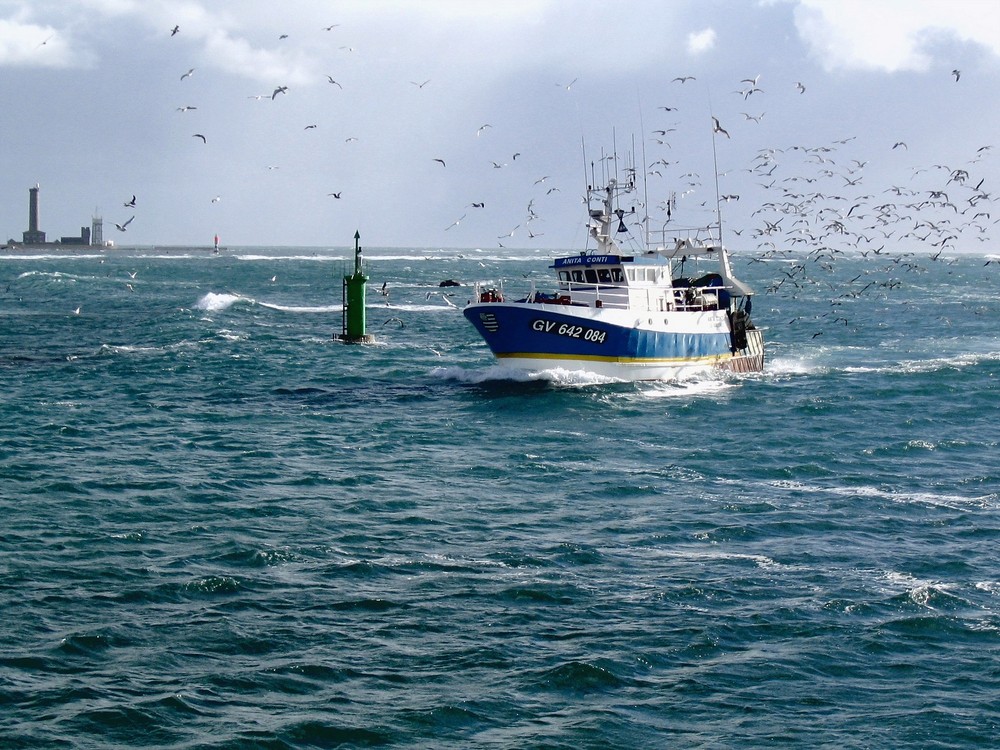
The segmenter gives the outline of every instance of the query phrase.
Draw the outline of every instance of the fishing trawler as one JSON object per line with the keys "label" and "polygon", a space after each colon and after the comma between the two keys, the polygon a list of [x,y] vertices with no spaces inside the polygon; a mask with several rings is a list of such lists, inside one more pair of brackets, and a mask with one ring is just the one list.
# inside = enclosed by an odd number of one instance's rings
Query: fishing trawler
{"label": "fishing trawler", "polygon": [[[477,285],[474,299],[462,310],[501,364],[523,370],[555,370],[582,371],[624,381],[674,379],[698,370],[717,368],[744,373],[764,370],[763,334],[751,321],[752,290],[733,275],[728,252],[722,243],[721,222],[702,228],[673,228],[670,213],[660,229],[650,229],[648,219],[641,222],[645,241],[640,244],[625,222],[637,216],[635,203],[628,211],[620,206],[637,191],[634,168],[626,168],[623,181],[611,176],[603,187],[587,186],[588,226],[593,248],[555,259],[551,267],[556,277],[549,292],[537,291],[534,284],[527,296],[514,300],[498,285]],[[637,252],[623,250],[624,239],[638,245]]]}

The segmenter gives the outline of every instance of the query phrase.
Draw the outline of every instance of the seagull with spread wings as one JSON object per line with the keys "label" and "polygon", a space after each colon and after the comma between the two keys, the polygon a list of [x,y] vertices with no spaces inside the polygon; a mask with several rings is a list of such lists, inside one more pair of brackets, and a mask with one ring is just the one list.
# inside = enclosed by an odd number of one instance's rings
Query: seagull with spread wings
{"label": "seagull with spread wings", "polygon": [[712,116],[713,124],[713,133],[720,133],[724,134],[727,138],[731,138],[729,134],[721,125],[718,119],[714,116]]}

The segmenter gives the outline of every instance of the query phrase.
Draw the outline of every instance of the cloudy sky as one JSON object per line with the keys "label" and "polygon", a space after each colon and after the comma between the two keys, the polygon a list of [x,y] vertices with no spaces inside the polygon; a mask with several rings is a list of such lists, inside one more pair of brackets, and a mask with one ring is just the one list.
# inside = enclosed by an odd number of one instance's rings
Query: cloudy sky
{"label": "cloudy sky", "polygon": [[[822,184],[859,215],[886,197],[909,205],[943,190],[957,215],[969,207],[984,215],[1000,182],[1000,65],[1000,4],[983,0],[641,0],[613,3],[578,0],[98,0],[0,0],[1,236],[18,239],[27,227],[28,187],[41,185],[41,227],[51,238],[77,234],[96,212],[104,217],[106,239],[137,245],[208,245],[217,232],[225,245],[349,246],[357,228],[368,247],[581,248],[585,240],[582,193],[604,153],[632,151],[645,172],[649,214],[657,217],[670,193],[692,223],[710,221],[716,197],[713,139],[727,225],[749,243],[780,178],[786,190]],[[977,235],[954,233],[948,248],[976,250],[996,216],[978,216]],[[125,235],[113,227],[135,215]],[[122,205],[135,194],[135,209]]]}

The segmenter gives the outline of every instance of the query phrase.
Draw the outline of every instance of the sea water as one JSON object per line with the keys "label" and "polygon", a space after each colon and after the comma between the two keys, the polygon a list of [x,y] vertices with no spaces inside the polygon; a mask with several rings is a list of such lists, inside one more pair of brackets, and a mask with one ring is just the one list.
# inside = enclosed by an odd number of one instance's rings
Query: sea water
{"label": "sea water", "polygon": [[821,266],[804,255],[734,259],[735,272],[755,289],[754,319],[768,342],[765,372],[748,375],[713,373],[677,382],[619,383],[567,372],[517,373],[497,365],[461,312],[475,280],[503,283],[509,296],[546,289],[548,255],[530,250],[377,250],[367,253],[369,346],[340,344],[342,276],[352,271],[353,253],[331,248],[235,248],[216,255],[200,250],[121,250],[80,255],[8,254],[0,258],[0,600],[0,747],[296,748],[301,747],[570,748],[636,747],[983,748],[1000,737],[1000,387],[1000,268],[988,254],[927,258],[845,257]]}

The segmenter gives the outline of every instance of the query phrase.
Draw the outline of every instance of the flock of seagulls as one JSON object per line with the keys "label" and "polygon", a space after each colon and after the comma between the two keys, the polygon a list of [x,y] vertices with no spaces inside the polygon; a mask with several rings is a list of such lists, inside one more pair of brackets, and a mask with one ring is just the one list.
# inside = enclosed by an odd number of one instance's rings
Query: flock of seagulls
{"label": "flock of seagulls", "polygon": [[[261,93],[249,95],[247,98],[258,101],[265,100],[276,102],[281,96],[289,93],[289,85],[280,84],[274,86],[269,94]],[[521,156],[520,152],[514,151],[509,159],[493,159],[486,162],[492,170],[505,170]],[[513,230],[499,236],[498,239],[512,238],[520,226],[541,218],[529,207],[528,215]],[[494,128],[492,123],[481,123],[474,132],[476,137],[487,141],[486,135]],[[410,80],[409,84],[419,91],[423,90],[432,85],[432,78]],[[345,88],[344,82],[333,75],[325,74],[326,83],[342,92]],[[211,131],[191,133],[191,138],[208,145],[212,137]],[[444,169],[448,167],[448,160],[443,156],[428,155],[428,160]],[[197,103],[176,106],[176,111],[182,113],[197,112],[199,108]],[[196,67],[189,67],[179,74],[180,81],[185,82],[195,76]],[[327,191],[326,196],[335,200],[347,199],[344,189]],[[556,83],[559,88],[570,91],[579,79],[574,78],[567,83]],[[483,209],[487,204],[482,200],[474,200],[467,204],[471,208]],[[442,231],[448,231],[457,227],[467,215],[463,214]],[[180,26],[176,25],[169,29],[169,37],[175,37],[182,33]],[[317,123],[310,123],[303,126],[304,131],[320,130],[321,126]],[[550,196],[559,192],[559,187],[546,187],[544,194]],[[533,239],[543,236],[544,232],[528,231],[527,238]],[[278,41],[284,43],[291,37],[283,33],[277,36]],[[326,32],[334,30],[340,24],[332,24],[321,28]],[[344,139],[345,144],[357,141],[357,137],[351,136]],[[338,49],[347,52],[353,52],[353,47],[343,46]],[[267,170],[275,170],[278,166],[268,166]],[[695,80],[692,75],[681,80]]]}
{"label": "flock of seagulls", "polygon": [[[995,208],[997,197],[985,188],[986,178],[976,173],[993,148],[989,145],[980,146],[961,165],[933,164],[913,167],[909,178],[900,184],[880,185],[870,181],[864,171],[870,160],[855,158],[850,152],[856,138],[850,137],[829,143],[760,150],[747,169],[767,197],[751,215],[756,225],[733,230],[745,243],[756,243],[749,264],[775,262],[776,274],[765,294],[795,297],[808,291],[831,290],[830,310],[809,320],[794,318],[789,324],[815,324],[823,319],[851,326],[841,305],[862,296],[885,294],[901,286],[903,277],[925,273],[929,263],[954,263],[958,249],[989,241],[1000,217]],[[869,267],[851,280],[833,283],[838,258],[849,256],[869,261]]]}
{"label": "flock of seagulls", "polygon": [[[851,299],[872,295],[886,295],[903,285],[903,279],[926,272],[930,263],[955,263],[956,252],[991,241],[1000,217],[984,163],[992,156],[992,145],[977,145],[961,162],[920,164],[900,165],[900,159],[910,160],[907,142],[898,140],[863,154],[861,141],[854,135],[832,141],[748,150],[749,163],[717,174],[720,181],[732,172],[741,173],[740,184],[753,192],[752,212],[742,225],[726,222],[727,244],[738,238],[737,258],[749,255],[748,264],[770,264],[775,273],[764,294],[784,297],[831,292],[830,309],[810,319],[797,318],[789,325],[852,324],[844,306]],[[646,179],[667,179],[680,188],[671,198],[656,205],[637,205],[656,225],[677,219],[678,207],[713,214],[717,205],[741,200],[736,191],[696,203],[704,188],[715,189],[716,180],[702,180],[696,172],[680,173],[679,159],[657,158],[656,145],[670,149],[669,134],[674,128],[650,130],[646,141],[655,148],[646,168]],[[867,270],[847,281],[836,279],[837,259],[848,256],[869,261]],[[764,94],[759,75],[740,80],[741,87],[732,93],[746,101]],[[712,136],[736,143],[742,133],[725,128],[718,115],[711,114]],[[765,114],[741,113],[748,128],[760,123]],[[899,174],[901,170],[906,177],[888,185],[878,183],[884,174]],[[796,80],[793,91],[802,96],[808,91],[805,83]],[[675,77],[671,83],[686,84],[693,76]],[[677,112],[677,106],[660,106],[659,111]],[[951,72],[957,84],[961,76],[957,69]],[[812,338],[822,335],[822,329],[812,332]],[[890,170],[876,169],[889,162]]]}
{"label": "flock of seagulls", "polygon": [[[879,262],[887,279],[859,278],[858,287],[867,293],[893,288],[898,272],[919,273],[922,262],[945,262],[961,243],[989,240],[992,227],[1000,220],[993,207],[996,200],[978,167],[990,154],[990,145],[983,145],[962,164],[930,164],[913,168],[909,181],[883,186],[872,184],[872,163],[890,154],[910,152],[907,143],[900,139],[885,147],[886,154],[859,154],[857,138],[849,137],[834,142],[761,149],[741,170],[754,180],[754,198],[751,224],[730,230],[744,241],[756,242],[750,263],[765,263],[805,255],[798,263],[784,263],[766,291],[771,294],[794,294],[817,281],[841,253],[856,253]],[[681,191],[673,199],[643,208],[648,215],[658,210],[668,221],[678,205],[703,190],[700,176],[692,172],[675,175],[681,168],[669,151],[677,122],[650,131],[644,136],[655,154],[645,166],[645,177],[676,180]],[[514,228],[495,235],[500,247],[520,232],[530,241],[545,235],[535,224],[544,220],[539,213],[542,199],[560,192],[547,175],[531,176],[532,195],[522,215],[506,225]],[[767,98],[768,82],[759,74],[742,78],[732,92],[748,108]],[[457,219],[441,229],[450,232],[472,217],[478,220],[485,215],[486,201],[469,195]],[[742,134],[737,123],[723,123],[718,115],[711,114],[711,134],[735,145]],[[513,171],[522,152],[513,150],[509,158],[485,159],[483,168]],[[766,115],[764,106],[739,113],[743,127],[760,126]],[[492,143],[501,129],[483,121],[471,134],[484,143]],[[289,95],[290,87],[277,81],[270,92],[247,97],[274,102]],[[195,67],[186,67],[178,75],[186,92],[198,80]],[[804,81],[785,81],[786,92],[805,97],[809,89]],[[693,74],[664,79],[666,85],[685,87],[698,80]],[[430,154],[425,157],[445,171],[453,156]],[[342,92],[348,80],[325,74],[325,84]],[[418,92],[432,86],[431,78],[407,81]],[[192,133],[190,138],[208,146],[212,131]],[[579,77],[554,86],[570,93],[579,82]],[[682,109],[673,102],[656,107],[659,111],[675,114]],[[124,233],[136,218],[135,213],[114,227]],[[327,191],[326,197],[346,201],[344,189]],[[736,191],[718,197],[724,203],[741,201]],[[197,103],[176,107],[180,113],[198,112]],[[167,30],[171,39],[183,33],[178,24]],[[134,194],[122,205],[135,210],[138,201]],[[957,67],[950,71],[956,85],[963,77]],[[320,130],[318,122],[302,125],[304,131]],[[286,43],[290,35],[278,34],[278,42]],[[339,24],[322,27],[323,32],[332,32]],[[657,146],[667,152],[661,159],[655,152]],[[846,323],[844,316],[836,316],[837,322]]]}

